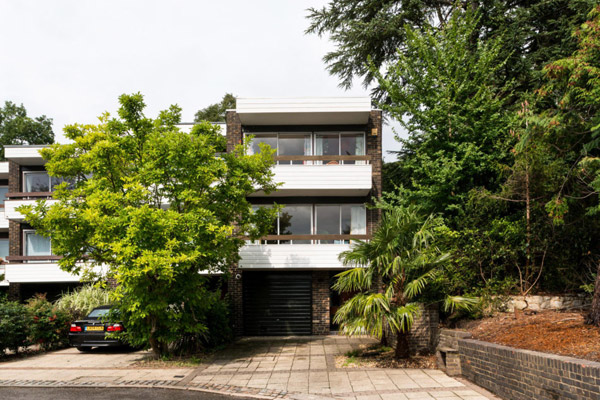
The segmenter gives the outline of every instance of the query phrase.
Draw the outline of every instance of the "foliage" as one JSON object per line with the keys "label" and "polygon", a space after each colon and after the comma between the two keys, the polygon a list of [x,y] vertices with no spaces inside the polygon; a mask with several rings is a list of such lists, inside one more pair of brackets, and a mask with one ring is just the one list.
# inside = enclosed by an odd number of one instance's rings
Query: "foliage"
{"label": "foliage", "polygon": [[226,93],[222,98],[221,102],[212,104],[196,112],[195,117],[195,122],[200,122],[204,121],[213,122],[225,122],[226,112],[227,109],[236,109],[236,99],[234,95],[230,93]]}
{"label": "foliage", "polygon": [[[440,238],[440,246],[453,253],[444,284],[449,290],[462,291],[477,295],[501,295],[513,292],[524,294],[534,291],[574,292],[588,283],[596,267],[600,248],[596,238],[600,231],[599,220],[586,215],[596,196],[589,186],[591,167],[578,168],[592,139],[589,129],[595,110],[589,103],[576,103],[573,96],[564,100],[556,89],[558,82],[569,85],[565,77],[550,83],[538,82],[536,93],[525,93],[523,84],[517,78],[512,82],[497,78],[514,66],[514,56],[505,52],[505,42],[512,36],[482,35],[479,28],[489,16],[482,13],[458,10],[451,13],[443,29],[407,29],[405,44],[384,76],[373,70],[390,103],[381,105],[402,122],[409,134],[397,162],[384,168],[384,187],[388,190],[379,206],[419,204],[428,212],[440,212],[449,228]],[[535,64],[541,73],[541,60],[563,54],[554,47],[556,40],[549,37]],[[564,70],[565,61],[556,61],[560,67],[549,65],[543,72],[550,75]],[[561,106],[572,114],[559,121],[554,115]],[[577,45],[578,39],[570,36],[559,40]],[[585,114],[572,113],[580,108]],[[573,8],[582,5],[573,1]]]}
{"label": "foliage", "polygon": [[53,194],[58,203],[51,205],[41,202],[33,207],[21,207],[20,211],[38,232],[51,238],[54,252],[64,257],[58,262],[62,269],[94,277],[99,270],[116,280],[117,285],[110,298],[117,305],[128,330],[126,340],[134,346],[150,344],[156,355],[168,353],[170,344],[179,339],[182,334],[204,334],[207,328],[201,317],[207,311],[205,283],[200,271],[225,272],[228,266],[239,259],[238,249],[245,243],[238,232],[246,232],[254,239],[267,233],[275,215],[274,211],[263,207],[254,212],[246,196],[258,189],[270,193],[276,186],[272,181],[272,150],[265,146],[259,155],[246,155],[247,143],[240,144],[225,154],[217,150],[225,141],[212,124],[205,122],[195,125],[190,133],[181,132],[176,126],[180,121],[180,107],[172,106],[153,120],[143,114],[145,105],[141,94],[121,95],[117,119],[104,114],[97,125],[73,125],[65,128],[65,135],[72,143],[55,145],[42,151],[50,175],[68,177],[75,181],[71,189],[65,185]]}
{"label": "foliage", "polygon": [[595,4],[595,0],[516,0],[512,1],[494,0],[474,0],[458,1],[436,0],[335,0],[320,9],[310,8],[308,15],[310,22],[307,32],[327,37],[336,45],[335,49],[325,55],[324,60],[330,73],[338,77],[343,88],[350,88],[356,79],[363,79],[363,86],[368,87],[374,83],[374,94],[381,102],[387,102],[387,93],[378,86],[375,71],[367,65],[366,60],[370,57],[376,70],[385,73],[389,65],[395,65],[401,56],[407,56],[409,47],[406,27],[419,31],[431,30],[436,31],[445,29],[455,12],[469,10],[478,12],[481,17],[477,25],[476,35],[485,41],[501,38],[501,58],[510,60],[501,68],[496,70],[495,78],[499,82],[514,80],[521,93],[539,86],[539,69],[548,62],[570,55],[575,50],[576,42],[570,34],[577,26],[585,21],[586,14]]}
{"label": "foliage", "polygon": [[17,302],[10,302],[2,301],[0,304],[0,355],[7,349],[18,352],[20,347],[29,346],[29,331],[31,324],[31,319],[24,305]]}
{"label": "foliage", "polygon": [[62,294],[55,304],[58,309],[69,314],[73,320],[81,319],[90,313],[94,308],[105,305],[111,305],[110,290],[98,286],[96,285],[88,284],[77,288],[71,292]]}
{"label": "foliage", "polygon": [[343,332],[350,335],[365,333],[381,338],[385,335],[386,327],[397,336],[395,358],[405,358],[410,356],[407,336],[419,312],[418,303],[436,297],[444,300],[444,308],[449,311],[459,308],[469,308],[475,303],[474,299],[457,296],[444,295],[443,289],[435,284],[451,256],[437,249],[436,237],[443,228],[441,219],[433,216],[423,217],[417,207],[397,207],[385,210],[379,226],[369,242],[358,241],[350,249],[339,256],[345,266],[355,267],[339,274],[333,288],[339,292],[358,292],[340,307],[333,318]]}
{"label": "foliage", "polygon": [[4,161],[4,145],[17,145],[50,144],[54,142],[54,134],[52,130],[52,119],[48,118],[44,115],[34,118],[28,117],[25,107],[22,104],[19,106],[9,101],[5,101],[4,107],[0,107],[0,161]]}
{"label": "foliage", "polygon": [[44,295],[37,295],[27,301],[26,306],[26,312],[31,319],[31,324],[29,328],[31,342],[39,345],[44,350],[60,347],[67,344],[68,338],[68,332],[71,321],[71,316],[67,313],[61,310],[46,299]]}
{"label": "foliage", "polygon": [[501,57],[501,41],[473,40],[479,18],[471,11],[464,13],[454,12],[444,30],[439,31],[427,30],[422,33],[407,27],[404,51],[398,53],[398,61],[390,66],[385,77],[374,71],[380,86],[387,94],[391,104],[379,104],[408,131],[408,139],[402,141],[403,146],[396,176],[407,178],[401,184],[400,192],[405,204],[419,204],[428,212],[442,212],[446,215],[459,215],[471,189],[479,187],[496,188],[501,183],[499,167],[511,161],[510,146],[512,141],[509,132],[514,117],[502,111],[506,108],[506,95],[510,90],[510,82],[499,87],[493,84],[493,77],[504,65],[506,60]]}

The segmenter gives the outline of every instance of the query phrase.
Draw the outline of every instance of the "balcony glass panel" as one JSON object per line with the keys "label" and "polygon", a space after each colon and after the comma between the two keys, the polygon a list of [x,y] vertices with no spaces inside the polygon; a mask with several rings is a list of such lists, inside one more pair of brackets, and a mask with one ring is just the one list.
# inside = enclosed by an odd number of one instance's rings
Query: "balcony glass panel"
{"label": "balcony glass panel", "polygon": [[[292,235],[311,234],[312,230],[312,206],[308,205],[287,205],[280,211],[279,222],[279,235]],[[296,244],[310,244],[311,240],[280,240],[280,244],[287,244],[291,243]]]}
{"label": "balcony glass panel", "polygon": [[[282,133],[279,134],[278,147],[278,155],[282,156],[307,155],[312,155],[312,151],[311,134],[292,134]],[[307,161],[299,160],[294,160],[290,161],[279,161],[279,164],[307,164]]]}
{"label": "balcony glass panel", "polygon": [[251,155],[260,153],[260,148],[259,144],[262,143],[269,145],[272,149],[277,149],[277,134],[273,134],[267,135],[263,134],[259,134],[254,137],[251,141],[249,150],[249,154]]}
{"label": "balcony glass panel", "polygon": [[25,192],[50,192],[50,180],[49,175],[45,172],[27,172],[24,174],[25,188]]}
{"label": "balcony glass panel", "polygon": [[[340,205],[316,205],[316,234],[340,234]],[[320,244],[329,244],[338,243],[341,241],[327,240],[320,240]]]}
{"label": "balcony glass panel", "polygon": [[4,186],[0,187],[0,205],[3,205],[5,200],[5,196],[7,192],[8,194],[8,187]]}
{"label": "balcony glass panel", "polygon": [[[360,134],[340,134],[340,155],[365,155],[365,147],[364,136],[361,132]],[[349,160],[345,160],[342,164],[357,164],[364,165],[366,161],[358,160],[360,161]]]}
{"label": "balcony glass panel", "polygon": [[[315,155],[323,156],[332,155],[339,156],[339,134],[335,133],[336,134],[317,134],[315,137]],[[325,160],[323,161],[317,161],[318,164],[334,165],[339,164],[339,161],[333,160]]]}

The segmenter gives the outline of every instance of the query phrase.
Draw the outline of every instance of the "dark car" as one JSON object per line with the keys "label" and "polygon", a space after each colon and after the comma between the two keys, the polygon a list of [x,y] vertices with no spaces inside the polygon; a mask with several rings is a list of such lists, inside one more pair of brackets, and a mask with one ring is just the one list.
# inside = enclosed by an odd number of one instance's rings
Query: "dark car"
{"label": "dark car", "polygon": [[93,347],[119,347],[125,345],[120,340],[106,337],[107,333],[123,332],[124,328],[122,323],[113,323],[105,322],[110,311],[111,306],[101,306],[94,309],[82,320],[78,320],[71,324],[69,335],[69,342],[71,346],[77,347],[78,350],[83,351],[89,350]]}

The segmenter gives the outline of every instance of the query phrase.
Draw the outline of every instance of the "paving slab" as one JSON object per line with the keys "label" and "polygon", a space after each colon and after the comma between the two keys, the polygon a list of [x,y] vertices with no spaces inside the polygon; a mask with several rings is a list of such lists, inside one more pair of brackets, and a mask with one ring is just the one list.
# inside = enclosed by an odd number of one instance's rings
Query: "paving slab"
{"label": "paving slab", "polygon": [[128,386],[174,387],[233,394],[269,399],[321,400],[331,398],[349,400],[395,400],[418,399],[465,400],[498,399],[489,393],[465,380],[453,378],[438,370],[424,369],[335,368],[335,356],[376,343],[371,337],[330,336],[245,338],[213,356],[212,360],[196,368],[145,368],[135,364],[149,356],[148,352],[93,351],[85,354],[71,348],[37,355],[17,360],[0,363],[0,386],[97,386],[101,387]]}

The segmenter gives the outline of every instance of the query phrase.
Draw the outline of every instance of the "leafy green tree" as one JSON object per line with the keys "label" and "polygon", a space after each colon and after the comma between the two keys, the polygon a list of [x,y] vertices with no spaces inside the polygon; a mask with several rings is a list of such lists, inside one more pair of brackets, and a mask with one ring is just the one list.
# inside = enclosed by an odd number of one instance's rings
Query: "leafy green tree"
{"label": "leafy green tree", "polygon": [[539,72],[542,66],[549,62],[571,54],[577,44],[570,35],[573,29],[585,21],[587,12],[594,6],[596,0],[468,0],[464,1],[442,0],[335,0],[320,9],[311,8],[307,11],[310,24],[306,32],[328,37],[337,47],[325,55],[324,60],[330,73],[340,78],[340,87],[349,88],[356,79],[362,79],[365,87],[375,84],[374,95],[381,101],[387,100],[386,92],[378,86],[376,76],[365,60],[370,57],[377,70],[383,71],[398,61],[400,53],[406,55],[408,37],[406,27],[419,31],[444,29],[456,10],[474,10],[481,14],[476,35],[483,40],[502,38],[501,49],[502,58],[509,58],[509,62],[495,72],[496,81],[514,80],[520,92],[539,87]]}
{"label": "leafy green tree", "polygon": [[196,112],[195,117],[195,122],[207,121],[210,122],[225,122],[225,114],[227,109],[235,109],[236,105],[236,99],[234,95],[230,93],[226,93],[221,101],[221,102],[212,104],[203,109]]}
{"label": "leafy green tree", "polygon": [[277,186],[272,182],[272,150],[266,146],[257,155],[246,155],[247,143],[236,146],[229,154],[216,151],[226,139],[216,133],[218,128],[206,122],[195,125],[190,133],[181,132],[176,126],[180,121],[180,107],[172,106],[154,119],[144,116],[145,105],[141,94],[121,95],[117,119],[104,114],[97,125],[73,125],[65,128],[65,135],[72,143],[54,145],[42,151],[49,175],[70,178],[71,184],[65,183],[54,193],[57,203],[50,205],[44,202],[19,209],[38,232],[51,238],[54,252],[62,257],[58,263],[62,269],[92,278],[99,269],[115,280],[117,285],[110,295],[128,329],[124,337],[132,345],[150,345],[156,355],[164,354],[184,335],[201,338],[208,336],[206,319],[212,296],[201,272],[226,272],[228,266],[239,259],[238,250],[243,245],[242,232],[256,238],[267,233],[276,210],[261,207],[255,212],[245,197],[258,189],[270,192]]}
{"label": "leafy green tree", "polygon": [[447,311],[457,307],[468,308],[476,303],[474,299],[456,296],[444,295],[443,291],[431,290],[448,262],[449,254],[440,252],[436,244],[436,236],[443,227],[442,219],[433,216],[423,217],[416,207],[397,207],[384,211],[380,224],[370,241],[359,241],[349,250],[339,255],[345,266],[355,267],[338,274],[333,288],[340,292],[358,292],[340,307],[334,317],[334,322],[339,323],[342,331],[348,334],[368,333],[379,338],[383,336],[387,325],[396,338],[395,358],[406,358],[410,356],[408,337],[414,320],[419,314],[419,301],[433,297],[444,298],[444,306]]}
{"label": "leafy green tree", "polygon": [[389,67],[385,77],[374,70],[380,87],[388,95],[389,103],[379,105],[406,129],[409,138],[401,140],[403,147],[399,154],[399,162],[392,176],[401,193],[405,203],[419,204],[428,212],[442,212],[447,216],[459,216],[471,189],[480,187],[497,188],[502,183],[501,167],[512,161],[510,128],[514,123],[514,116],[506,111],[506,95],[511,89],[511,81],[500,87],[493,83],[495,74],[504,66],[506,60],[501,56],[501,40],[486,41],[472,39],[476,36],[478,20],[476,13],[456,11],[450,18],[444,29],[437,31],[429,29],[422,32],[406,27],[404,51],[398,53],[398,61]]}
{"label": "leafy green tree", "polygon": [[46,144],[54,143],[54,134],[52,130],[52,119],[48,118],[44,115],[34,118],[28,117],[24,105],[19,106],[9,101],[5,101],[4,107],[0,107],[0,161],[4,160],[4,145],[23,145]]}
{"label": "leafy green tree", "polygon": [[[563,175],[562,183],[554,191],[554,196],[546,205],[546,209],[550,216],[560,223],[568,223],[570,215],[578,213],[578,208],[583,206],[588,212],[585,219],[597,225],[600,208],[598,198],[600,191],[600,24],[600,7],[596,6],[589,14],[589,20],[576,30],[574,36],[578,43],[578,49],[570,56],[547,65],[544,69],[546,80],[544,85],[538,90],[537,107],[529,119],[531,127],[523,139],[523,148],[540,143],[550,143],[553,149],[560,149],[559,157],[568,161],[567,170]],[[589,321],[600,327],[600,269],[597,271],[593,303]],[[600,265],[600,255],[596,246],[595,251],[587,250],[587,256],[592,255],[594,265]],[[582,259],[586,259],[586,251],[579,254]],[[580,224],[577,229],[584,229]]]}

